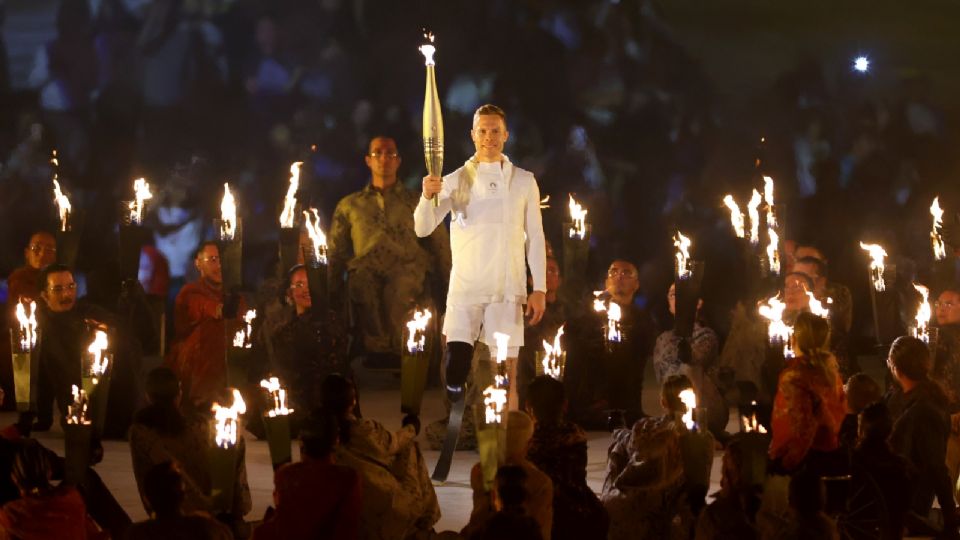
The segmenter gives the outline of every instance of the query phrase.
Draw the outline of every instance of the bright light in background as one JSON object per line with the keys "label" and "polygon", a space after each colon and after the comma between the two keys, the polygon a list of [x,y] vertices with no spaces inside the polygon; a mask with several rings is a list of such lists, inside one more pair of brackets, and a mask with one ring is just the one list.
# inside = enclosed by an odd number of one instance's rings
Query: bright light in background
{"label": "bright light in background", "polygon": [[870,61],[866,56],[862,56],[862,55],[855,58],[853,62],[853,68],[856,72],[865,73],[869,70],[870,66]]}

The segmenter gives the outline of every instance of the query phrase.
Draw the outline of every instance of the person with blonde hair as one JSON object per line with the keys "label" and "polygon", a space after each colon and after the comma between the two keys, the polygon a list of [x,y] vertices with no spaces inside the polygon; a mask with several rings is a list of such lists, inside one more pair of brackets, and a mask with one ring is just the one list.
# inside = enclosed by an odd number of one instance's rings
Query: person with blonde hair
{"label": "person with blonde hair", "polygon": [[786,365],[779,377],[772,417],[772,440],[769,450],[769,457],[788,471],[796,471],[812,454],[832,452],[838,448],[840,428],[846,412],[845,396],[836,358],[828,351],[829,335],[829,326],[826,320],[810,313],[800,313],[794,326],[793,346],[796,356],[787,360]]}

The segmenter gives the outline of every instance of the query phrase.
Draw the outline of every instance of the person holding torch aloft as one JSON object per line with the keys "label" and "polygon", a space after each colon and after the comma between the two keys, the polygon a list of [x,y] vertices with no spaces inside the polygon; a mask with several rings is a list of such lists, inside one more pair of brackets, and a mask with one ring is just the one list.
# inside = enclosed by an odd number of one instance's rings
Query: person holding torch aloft
{"label": "person holding torch aloft", "polygon": [[[498,332],[510,335],[508,358],[515,364],[518,351],[523,342],[523,303],[531,324],[537,324],[544,314],[546,301],[546,250],[540,210],[540,192],[533,174],[514,165],[502,151],[509,137],[504,112],[495,105],[483,105],[475,112],[471,134],[477,152],[463,166],[445,177],[428,176],[423,179],[423,194],[414,213],[416,234],[421,237],[431,234],[449,212],[452,216],[451,231],[452,267],[443,332],[447,340],[445,358],[447,391],[452,402],[465,398],[464,386],[470,370],[474,342],[479,340],[493,347],[493,333]],[[526,271],[529,264],[534,291],[527,296]]]}

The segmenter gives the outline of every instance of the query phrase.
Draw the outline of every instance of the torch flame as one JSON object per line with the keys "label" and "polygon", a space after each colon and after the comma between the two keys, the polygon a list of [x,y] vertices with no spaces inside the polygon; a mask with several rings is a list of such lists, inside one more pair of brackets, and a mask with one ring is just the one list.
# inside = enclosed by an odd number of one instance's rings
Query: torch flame
{"label": "torch flame", "polygon": [[548,341],[544,340],[542,342],[545,353],[542,363],[543,369],[545,374],[558,380],[561,380],[563,375],[563,367],[562,356],[564,352],[561,345],[561,338],[564,332],[564,326],[561,326],[558,330],[552,345]]}
{"label": "torch flame", "polygon": [[[305,223],[306,229],[312,242],[314,253],[316,264],[327,264],[327,246],[326,237],[320,225],[320,219],[316,208],[310,208],[309,212],[304,210]],[[310,213],[312,213],[313,218],[311,219]]]}
{"label": "torch flame", "polygon": [[594,311],[598,313],[606,311],[607,307],[603,300],[600,299],[600,296],[606,292],[601,290],[602,291],[594,291],[594,295],[595,297],[593,303],[593,307]]}
{"label": "torch flame", "polygon": [[271,377],[260,381],[260,386],[268,391],[273,401],[273,409],[268,411],[267,414],[271,418],[279,416],[287,416],[294,410],[287,408],[287,393],[285,389],[281,387],[278,377]]}
{"label": "torch flame", "polygon": [[16,317],[19,323],[19,341],[20,351],[25,352],[31,351],[36,345],[37,341],[37,329],[38,325],[36,317],[36,304],[33,300],[29,304],[29,315],[22,301],[18,301],[16,308]]}
{"label": "torch flame", "polygon": [[[756,432],[762,434],[766,434],[767,432],[763,425],[759,424],[756,417],[756,413],[754,411],[749,418],[744,415],[741,419],[743,424],[744,432]],[[756,406],[756,401],[751,402],[755,408]]]}
{"label": "torch flame", "polygon": [[295,196],[299,188],[300,168],[304,162],[294,162],[290,167],[290,173],[289,186],[284,201],[284,206],[280,216],[280,226],[283,228],[294,228],[295,209],[297,201]]}
{"label": "torch flame", "polygon": [[781,262],[778,248],[779,244],[779,236],[774,228],[769,228],[768,231],[769,239],[769,243],[766,249],[770,271],[772,274],[779,275],[781,271]]}
{"label": "torch flame", "polygon": [[737,237],[740,238],[745,238],[745,217],[732,195],[728,194],[724,197],[723,202],[730,211],[730,215],[731,223]]}
{"label": "torch flame", "polygon": [[756,245],[759,243],[759,224],[760,226],[759,212],[758,208],[762,200],[760,193],[755,189],[754,189],[750,200],[747,207],[751,225],[750,232],[750,243]]}
{"label": "torch flame", "polygon": [[580,205],[570,194],[569,197],[569,207],[572,225],[568,232],[569,238],[575,238],[584,239],[586,234],[585,221],[587,210]]}
{"label": "torch flame", "polygon": [[235,333],[233,340],[233,347],[247,349],[252,348],[252,323],[257,315],[256,309],[250,309],[243,316],[244,325]]}
{"label": "torch flame", "polygon": [[221,406],[219,403],[214,402],[211,409],[214,414],[216,434],[215,437],[216,446],[226,449],[233,446],[237,443],[237,439],[239,428],[239,415],[246,413],[246,405],[238,389],[232,388],[233,402],[229,408]]}
{"label": "torch flame", "polygon": [[871,258],[870,269],[873,286],[876,291],[885,291],[885,286],[884,273],[885,267],[884,258],[888,254],[882,246],[875,244],[866,244],[861,241],[859,246],[864,250],[868,251]]}
{"label": "torch flame", "polygon": [[71,389],[73,398],[73,402],[68,405],[67,424],[86,425],[91,425],[91,420],[87,417],[88,407],[88,397],[85,391],[81,389],[76,385],[72,385]]}
{"label": "torch flame", "polygon": [[235,236],[237,227],[237,212],[235,199],[229,187],[229,183],[224,183],[224,194],[221,204],[221,229],[220,234],[221,240],[233,240]]}
{"label": "torch flame", "polygon": [[68,221],[71,214],[71,204],[66,195],[62,192],[60,184],[55,176],[53,180],[55,202],[56,202],[58,209],[61,226],[61,231],[65,231],[69,230],[68,225]]}
{"label": "torch flame", "polygon": [[777,227],[777,220],[774,208],[774,180],[768,176],[764,176],[764,201],[767,207],[767,224],[771,231],[771,233],[773,228]]}
{"label": "torch flame", "polygon": [[930,335],[929,332],[929,325],[932,315],[932,310],[929,301],[929,289],[922,285],[914,283],[913,286],[921,295],[921,301],[915,318],[916,326],[913,330],[914,337],[916,337],[929,344]]}
{"label": "torch flame", "polygon": [[933,222],[931,234],[931,239],[935,260],[940,261],[946,257],[946,248],[941,236],[940,230],[943,224],[942,220],[944,212],[939,205],[939,197],[935,197],[930,208],[930,212],[933,218]]}
{"label": "torch flame", "polygon": [[688,278],[693,274],[689,267],[689,258],[690,260],[689,248],[691,245],[691,240],[678,231],[674,239],[674,246],[678,248],[675,255],[677,276],[681,279]]}
{"label": "torch flame", "polygon": [[434,44],[435,38],[432,32],[424,32],[424,38],[429,41],[420,46],[418,49],[425,57],[425,66],[432,66],[436,64],[433,57],[436,51],[436,48]]}
{"label": "torch flame", "polygon": [[104,376],[110,359],[103,353],[109,346],[106,332],[99,330],[95,330],[94,338],[87,350],[92,356],[92,361],[90,367],[90,372],[95,378]]}
{"label": "torch flame", "polygon": [[[817,299],[813,292],[809,291],[805,291],[805,292],[809,299],[808,304],[811,313],[827,320],[830,316],[830,311],[829,307],[833,302],[832,298],[826,298],[824,303]],[[825,302],[827,306],[823,306]]]}
{"label": "torch flame", "polygon": [[507,402],[507,389],[499,388],[492,386],[488,386],[483,392],[483,401],[485,408],[485,420],[486,424],[499,424],[502,420],[502,414]]}
{"label": "torch flame", "polygon": [[620,306],[615,302],[611,302],[607,311],[608,317],[606,337],[608,342],[620,342],[621,340],[620,324],[622,312]]}
{"label": "torch flame", "polygon": [[495,332],[494,337],[496,344],[496,362],[499,364],[505,362],[507,358],[510,336],[507,334]]}
{"label": "torch flame", "polygon": [[679,400],[686,406],[686,411],[682,416],[682,420],[688,429],[693,430],[695,426],[695,423],[693,417],[693,412],[697,405],[697,399],[694,390],[689,388],[680,392],[678,396]]}
{"label": "torch flame", "polygon": [[539,206],[541,210],[550,208],[549,202],[550,200],[550,195],[548,194],[542,199],[541,200]]}
{"label": "torch flame", "polygon": [[142,224],[143,213],[145,206],[144,201],[148,199],[152,199],[153,195],[150,190],[150,185],[146,182],[145,178],[139,178],[134,181],[134,192],[135,196],[134,200],[129,203],[130,217],[130,222],[133,226]]}
{"label": "torch flame", "polygon": [[783,315],[787,305],[775,296],[767,300],[765,304],[761,303],[758,308],[758,312],[760,316],[768,320],[768,337],[771,343],[787,343],[790,337],[791,331],[790,327],[783,321]]}
{"label": "torch flame", "polygon": [[411,354],[424,351],[425,348],[426,332],[427,325],[432,315],[428,308],[422,311],[416,310],[411,320],[406,323],[408,331],[408,339],[406,343],[407,349]]}

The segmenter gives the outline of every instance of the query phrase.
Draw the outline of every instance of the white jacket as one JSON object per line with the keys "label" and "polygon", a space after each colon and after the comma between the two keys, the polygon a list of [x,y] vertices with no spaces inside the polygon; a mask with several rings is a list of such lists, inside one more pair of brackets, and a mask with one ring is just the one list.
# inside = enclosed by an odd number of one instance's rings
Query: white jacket
{"label": "white jacket", "polygon": [[452,267],[447,302],[451,305],[464,305],[511,301],[525,304],[527,295],[526,267],[529,263],[535,291],[546,291],[545,273],[546,261],[545,241],[541,218],[539,188],[532,173],[514,166],[505,155],[501,163],[480,163],[472,158],[460,168],[443,178],[439,207],[421,196],[414,213],[415,230],[418,237],[427,237],[442,222],[448,212],[452,213],[450,229]]}

